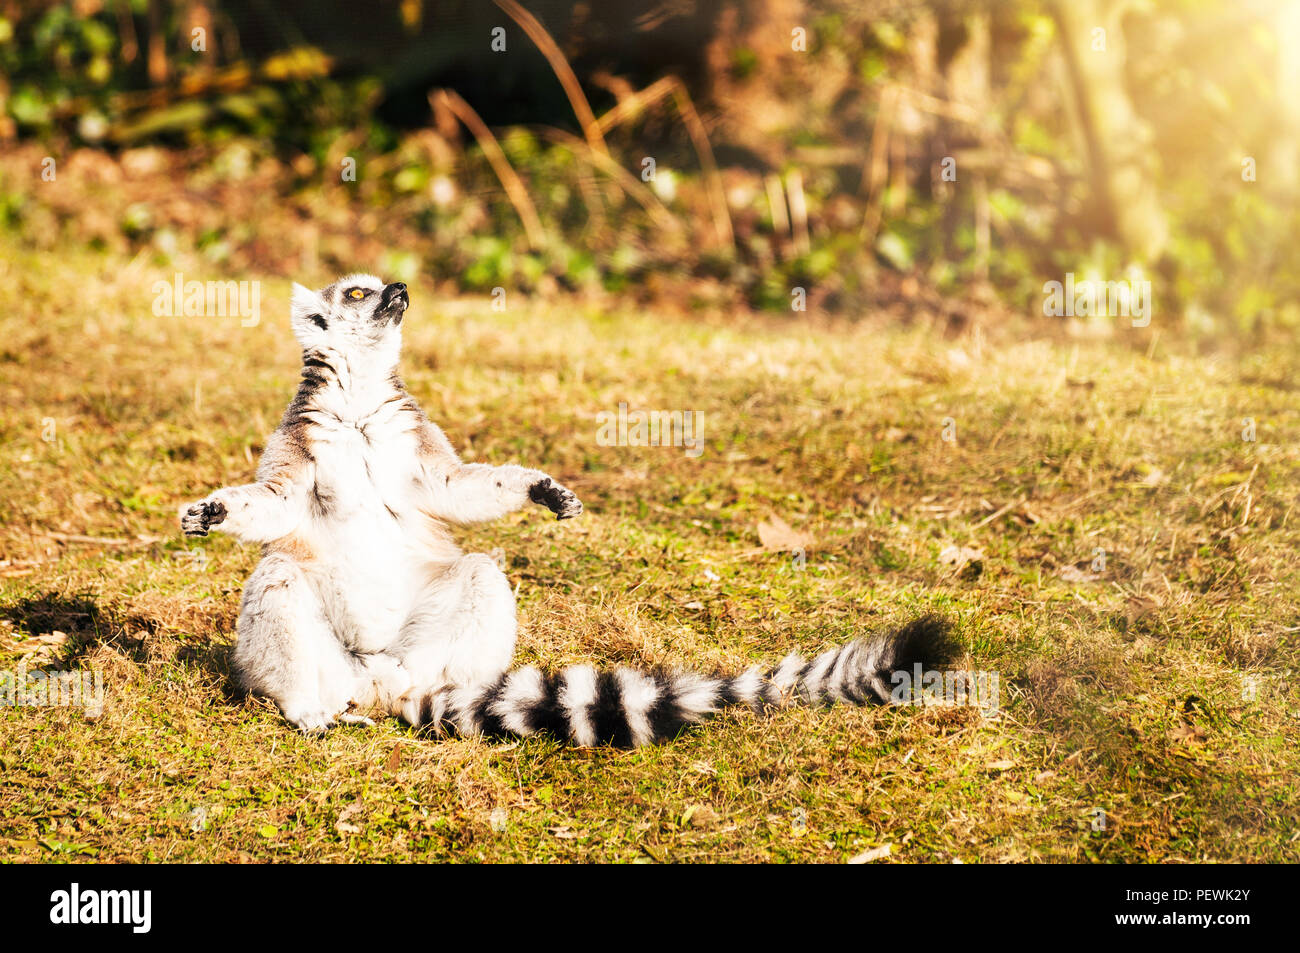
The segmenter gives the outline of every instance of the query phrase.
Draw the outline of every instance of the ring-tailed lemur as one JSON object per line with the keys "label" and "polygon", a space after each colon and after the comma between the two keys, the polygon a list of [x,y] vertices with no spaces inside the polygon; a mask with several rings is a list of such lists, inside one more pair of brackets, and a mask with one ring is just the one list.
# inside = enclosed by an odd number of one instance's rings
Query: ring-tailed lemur
{"label": "ring-tailed lemur", "polygon": [[179,512],[186,536],[204,536],[214,527],[263,546],[263,557],[244,588],[233,660],[236,676],[246,690],[270,698],[299,730],[317,733],[337,723],[370,723],[364,712],[377,709],[417,725],[472,733],[525,735],[543,731],[576,745],[639,745],[669,737],[727,705],[762,708],[798,703],[889,703],[889,672],[944,661],[952,648],[944,621],[925,617],[898,630],[824,652],[808,663],[793,655],[767,674],[756,667],[734,677],[573,667],[554,675],[529,667],[509,670],[517,634],[513,590],[491,557],[461,552],[449,528],[490,521],[535,502],[564,520],[584,510],[575,494],[539,470],[461,462],[444,433],[424,415],[397,375],[403,317],[409,303],[406,286],[355,273],[317,292],[293,285],[291,325],[304,353],[299,389],[262,455],[255,483],[222,489]]}

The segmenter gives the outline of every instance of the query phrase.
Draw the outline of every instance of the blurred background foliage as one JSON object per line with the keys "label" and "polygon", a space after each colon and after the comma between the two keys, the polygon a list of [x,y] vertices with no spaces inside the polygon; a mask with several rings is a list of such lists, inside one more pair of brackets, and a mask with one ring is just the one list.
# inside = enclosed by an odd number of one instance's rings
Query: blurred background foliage
{"label": "blurred background foliage", "polygon": [[[959,327],[999,306],[1044,320],[1043,282],[1064,277],[1152,280],[1157,324],[1193,333],[1252,338],[1300,326],[1297,196],[1300,184],[1300,5],[1282,0],[952,0],[657,0],[653,2],[570,0],[377,0],[365,6],[258,0],[0,0],[0,224],[38,247],[72,241],[170,259],[197,254],[215,271],[277,273],[324,282],[335,272],[363,268],[408,280],[424,273],[453,292],[516,288],[536,293],[617,294],[698,308],[749,306],[790,311],[793,288],[805,288],[809,310],[906,315],[923,304]],[[49,156],[58,173],[41,178]]]}

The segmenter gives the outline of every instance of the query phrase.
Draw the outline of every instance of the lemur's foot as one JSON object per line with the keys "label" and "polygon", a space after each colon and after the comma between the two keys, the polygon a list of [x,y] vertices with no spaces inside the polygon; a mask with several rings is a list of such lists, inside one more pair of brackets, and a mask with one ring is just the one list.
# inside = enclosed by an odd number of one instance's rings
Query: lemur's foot
{"label": "lemur's foot", "polygon": [[209,499],[191,505],[181,513],[181,525],[185,535],[191,537],[208,535],[210,528],[221,523],[226,519],[227,511],[224,504],[217,500]]}
{"label": "lemur's foot", "polygon": [[338,716],[323,709],[284,710],[285,718],[306,736],[322,736],[337,724]]}
{"label": "lemur's foot", "polygon": [[341,725],[357,725],[367,727],[374,727],[375,723],[371,718],[362,713],[354,700],[350,700],[348,704],[348,708],[337,716],[337,722]]}
{"label": "lemur's foot", "polygon": [[534,483],[529,489],[529,497],[534,502],[545,506],[556,514],[557,519],[574,518],[583,512],[583,504],[572,491],[547,477]]}

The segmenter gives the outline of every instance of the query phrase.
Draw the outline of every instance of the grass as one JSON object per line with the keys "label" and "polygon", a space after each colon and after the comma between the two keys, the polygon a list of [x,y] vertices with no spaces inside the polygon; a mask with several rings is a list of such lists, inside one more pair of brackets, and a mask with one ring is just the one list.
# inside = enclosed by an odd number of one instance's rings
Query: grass
{"label": "grass", "polygon": [[[811,318],[694,318],[516,297],[498,314],[483,300],[437,300],[429,288],[415,287],[404,366],[409,388],[470,459],[539,465],[579,492],[588,512],[569,524],[528,512],[465,536],[468,548],[503,548],[522,611],[520,659],[555,666],[579,660],[733,668],[827,646],[930,609],[954,618],[969,667],[999,673],[1001,708],[836,709],[726,716],[665,746],[633,752],[421,738],[394,721],[307,738],[293,733],[267,705],[232,695],[227,671],[240,588],[259,554],[222,536],[187,543],[175,527],[176,504],[251,478],[259,449],[294,389],[298,357],[286,327],[287,282],[263,282],[263,321],[153,317],[149,285],[176,270],[109,252],[42,253],[0,238],[0,432],[0,667],[96,668],[105,676],[106,706],[97,719],[78,708],[0,708],[0,859],[134,861],[839,861],[890,844],[889,861],[1300,861],[1295,633],[1299,625],[1300,361],[1293,345],[1225,355],[1123,327],[1108,341],[974,329],[947,338],[923,323],[908,330]],[[632,408],[702,410],[707,450],[697,460],[674,448],[599,447],[594,416],[626,400]],[[774,515],[816,539],[803,560],[759,546],[756,524]],[[979,561],[954,568],[944,553],[952,545],[979,550]]]}

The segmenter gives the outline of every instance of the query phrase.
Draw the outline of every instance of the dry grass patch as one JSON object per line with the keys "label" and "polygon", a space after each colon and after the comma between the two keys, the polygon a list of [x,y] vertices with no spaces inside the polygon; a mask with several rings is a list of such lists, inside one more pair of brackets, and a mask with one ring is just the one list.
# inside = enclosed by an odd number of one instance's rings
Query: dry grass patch
{"label": "dry grass patch", "polygon": [[[573,526],[523,514],[465,537],[471,548],[503,548],[524,619],[521,658],[551,666],[587,660],[734,669],[795,650],[810,652],[933,608],[954,618],[971,667],[1000,674],[1001,709],[789,711],[764,719],[732,714],[667,746],[640,752],[570,751],[542,739],[514,745],[420,738],[394,722],[307,739],[292,733],[268,706],[230,693],[227,667],[240,588],[258,554],[221,537],[187,543],[175,530],[176,504],[247,478],[295,383],[297,354],[286,327],[287,282],[264,282],[262,324],[152,317],[150,282],[187,266],[79,252],[55,257],[5,246],[0,278],[15,294],[0,320],[0,669],[31,661],[103,671],[108,701],[97,720],[69,708],[0,708],[0,857],[11,860],[843,860],[890,844],[889,861],[1074,860],[1183,862],[1298,859],[1296,772],[1300,422],[1295,348],[1202,356],[1165,339],[1077,342],[974,331],[952,338],[862,324],[733,316],[729,323],[516,300],[504,315],[475,300],[437,301],[428,288],[414,288],[405,372],[412,391],[472,459],[540,464],[579,492],[589,509]],[[618,405],[703,411],[706,453],[599,446],[595,414]],[[756,527],[775,516],[810,541],[801,557],[762,546]]]}

